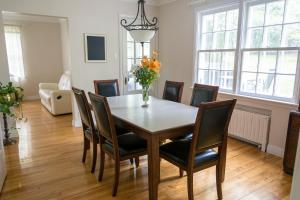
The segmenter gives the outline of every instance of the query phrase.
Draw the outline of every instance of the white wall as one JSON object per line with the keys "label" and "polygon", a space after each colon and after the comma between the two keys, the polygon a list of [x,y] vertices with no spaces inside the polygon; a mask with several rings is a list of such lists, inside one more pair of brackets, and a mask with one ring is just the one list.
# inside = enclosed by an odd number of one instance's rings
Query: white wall
{"label": "white wall", "polygon": [[[185,81],[185,86],[183,96],[183,100],[185,103],[189,103],[192,90],[189,88],[193,85],[194,69],[194,57],[193,59],[195,39],[194,41],[195,7],[189,6],[186,0],[178,0],[170,4],[164,5],[159,8],[160,24],[159,39],[160,53],[160,57],[162,61],[162,72],[160,80],[159,94],[162,95],[165,80]],[[283,156],[289,115],[290,110],[295,109],[296,105],[291,105],[274,102],[224,94],[220,94],[218,99],[238,98],[238,104],[270,110],[272,114],[269,139],[268,152],[279,156]],[[217,5],[218,2],[232,2],[232,0],[213,0],[201,5],[202,8],[208,8],[208,4],[212,4]]]}
{"label": "white wall", "polygon": [[4,30],[2,16],[0,13],[0,82],[2,82],[4,84],[8,82],[9,80],[9,76],[8,65],[6,53],[5,43]]}
{"label": "white wall", "polygon": [[[66,17],[69,23],[70,48],[72,73],[72,82],[73,86],[81,88],[88,91],[93,91],[93,80],[98,79],[107,79],[118,78],[120,77],[119,56],[119,15],[123,14],[132,16],[136,14],[137,4],[119,0],[91,0],[87,1],[77,0],[47,0],[49,1],[31,0],[22,1],[16,0],[0,0],[0,10],[22,13],[53,16]],[[105,34],[107,37],[107,63],[84,63],[84,33],[94,33]],[[149,6],[147,9],[149,15],[156,16],[156,7]],[[0,46],[0,52],[3,52],[3,42]],[[76,117],[75,121],[80,121],[79,116]],[[5,59],[4,55],[1,56],[0,60]],[[2,29],[2,25],[0,25],[0,29]]]}
{"label": "white wall", "polygon": [[300,189],[299,191],[300,185],[300,136],[299,138],[297,151],[296,158],[294,172],[293,176],[293,180],[291,192],[291,200],[299,200],[300,198]]}
{"label": "white wall", "polygon": [[61,37],[62,55],[63,63],[63,67],[64,71],[71,71],[71,60],[70,47],[69,32],[68,21],[65,19],[61,19],[60,21]]}
{"label": "white wall", "polygon": [[4,24],[17,25],[21,26],[21,35],[24,64],[25,79],[22,81],[21,85],[24,89],[24,99],[35,99],[39,97],[38,92],[38,84],[43,82],[56,83],[59,79],[63,71],[62,46],[61,35],[60,22],[44,22],[21,20],[4,20]]}

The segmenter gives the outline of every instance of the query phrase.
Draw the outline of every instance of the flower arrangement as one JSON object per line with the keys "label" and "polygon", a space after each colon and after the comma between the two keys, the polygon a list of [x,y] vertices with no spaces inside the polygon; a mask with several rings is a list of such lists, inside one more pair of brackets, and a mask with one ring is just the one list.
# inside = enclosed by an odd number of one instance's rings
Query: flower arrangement
{"label": "flower arrangement", "polygon": [[161,64],[159,60],[157,59],[158,55],[159,54],[155,51],[154,51],[151,58],[149,58],[146,56],[143,57],[139,66],[132,71],[132,72],[135,77],[135,81],[138,83],[142,86],[142,94],[143,96],[144,106],[147,106],[147,103],[149,99],[149,90],[152,84],[159,76],[160,68]]}

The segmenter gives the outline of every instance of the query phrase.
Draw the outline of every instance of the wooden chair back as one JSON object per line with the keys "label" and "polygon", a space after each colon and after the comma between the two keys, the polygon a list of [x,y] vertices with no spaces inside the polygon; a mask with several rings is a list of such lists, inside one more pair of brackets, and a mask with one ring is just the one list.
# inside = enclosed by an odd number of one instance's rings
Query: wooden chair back
{"label": "wooden chair back", "polygon": [[95,94],[96,94],[107,97],[116,96],[120,96],[119,86],[118,83],[118,79],[114,79],[112,80],[94,80],[94,82]]}
{"label": "wooden chair back", "polygon": [[218,86],[214,86],[208,85],[199,84],[195,83],[193,89],[190,105],[193,106],[198,107],[201,103],[206,102],[211,102],[216,101],[219,88]]}
{"label": "wooden chair back", "polygon": [[115,125],[108,102],[106,97],[95,94],[94,94],[90,92],[88,94],[90,98],[91,104],[94,111],[97,127],[99,131],[100,136],[100,142],[104,141],[101,141],[101,138],[105,138],[107,140],[112,143],[116,153],[118,153],[119,152],[115,149],[117,148],[118,150],[118,146],[117,137]]}
{"label": "wooden chair back", "polygon": [[181,102],[182,94],[183,92],[184,82],[166,81],[165,84],[163,95],[163,99],[176,102]]}
{"label": "wooden chair back", "polygon": [[72,89],[74,93],[75,98],[78,106],[78,108],[83,126],[84,130],[86,128],[92,129],[90,130],[93,131],[95,127],[94,126],[93,120],[89,104],[85,93],[84,90],[79,89],[74,87],[72,87]]}
{"label": "wooden chair back", "polygon": [[231,117],[234,107],[236,103],[236,99],[232,99],[234,100],[229,100],[216,102],[204,103],[200,104],[195,124],[191,148],[192,154],[193,154],[217,147],[221,147],[227,144],[228,128]]}

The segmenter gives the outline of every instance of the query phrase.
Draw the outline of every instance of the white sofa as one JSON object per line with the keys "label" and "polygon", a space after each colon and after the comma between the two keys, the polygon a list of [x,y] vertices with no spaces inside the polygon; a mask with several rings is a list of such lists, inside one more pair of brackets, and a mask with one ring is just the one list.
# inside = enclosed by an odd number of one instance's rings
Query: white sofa
{"label": "white sofa", "polygon": [[59,83],[40,83],[39,86],[39,94],[41,101],[42,105],[52,114],[54,115],[58,115],[70,113],[72,112],[71,94],[71,81],[70,74],[69,72],[65,72],[61,77],[59,81]]}

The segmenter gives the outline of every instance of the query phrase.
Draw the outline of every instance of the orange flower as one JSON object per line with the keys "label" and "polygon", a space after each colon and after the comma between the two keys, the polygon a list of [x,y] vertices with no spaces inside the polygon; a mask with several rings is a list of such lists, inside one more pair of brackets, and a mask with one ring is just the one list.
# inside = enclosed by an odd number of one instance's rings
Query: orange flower
{"label": "orange flower", "polygon": [[144,56],[141,61],[141,65],[144,66],[148,66],[149,64],[149,59],[146,57],[148,56]]}
{"label": "orange flower", "polygon": [[160,62],[157,60],[151,60],[149,65],[149,69],[155,71],[157,73],[159,73],[161,63],[160,65]]}
{"label": "orange flower", "polygon": [[153,57],[152,55],[153,59],[157,59],[158,55],[158,52],[157,51],[153,51]]}

